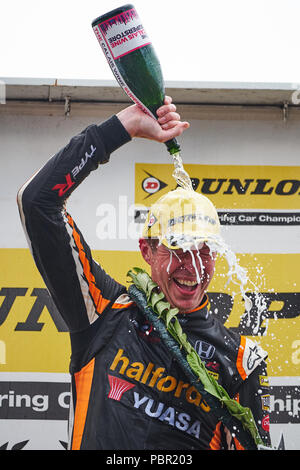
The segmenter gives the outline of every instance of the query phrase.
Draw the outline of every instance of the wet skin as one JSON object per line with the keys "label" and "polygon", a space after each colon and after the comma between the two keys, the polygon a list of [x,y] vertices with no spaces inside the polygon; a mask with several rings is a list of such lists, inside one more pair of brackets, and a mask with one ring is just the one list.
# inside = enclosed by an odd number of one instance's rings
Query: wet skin
{"label": "wet skin", "polygon": [[190,312],[199,306],[201,302],[214,273],[216,256],[210,252],[209,248],[204,244],[202,248],[198,250],[184,251],[182,249],[174,250],[170,250],[161,244],[153,251],[145,239],[140,239],[140,248],[142,255],[151,268],[151,276],[154,282],[156,282],[164,294],[167,300],[173,307],[177,307],[180,313]]}

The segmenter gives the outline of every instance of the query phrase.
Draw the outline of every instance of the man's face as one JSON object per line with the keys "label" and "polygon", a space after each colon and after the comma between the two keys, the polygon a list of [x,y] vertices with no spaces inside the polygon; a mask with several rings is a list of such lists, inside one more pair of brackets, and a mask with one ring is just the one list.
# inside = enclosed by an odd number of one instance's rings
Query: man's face
{"label": "man's face", "polygon": [[140,240],[140,246],[141,252],[144,258],[151,267],[151,275],[154,282],[156,282],[165,295],[166,299],[173,307],[177,307],[181,313],[188,312],[198,307],[213,276],[215,265],[215,254],[211,255],[209,248],[204,244],[202,248],[198,250],[185,251],[181,250],[170,250],[162,244],[158,245],[156,249],[152,250],[146,240]]}

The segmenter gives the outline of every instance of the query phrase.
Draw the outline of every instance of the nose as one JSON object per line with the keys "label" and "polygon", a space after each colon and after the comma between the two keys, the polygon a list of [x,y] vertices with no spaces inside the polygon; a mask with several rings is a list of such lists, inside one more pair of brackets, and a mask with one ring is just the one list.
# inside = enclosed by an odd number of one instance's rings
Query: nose
{"label": "nose", "polygon": [[178,255],[178,259],[180,266],[181,269],[185,269],[194,275],[201,276],[204,270],[204,268],[200,255],[196,252],[189,251],[185,251]]}
{"label": "nose", "polygon": [[181,263],[191,262],[191,260],[196,259],[198,259],[198,255],[197,251],[187,250],[185,251],[183,251],[179,254],[178,255],[179,258]]}

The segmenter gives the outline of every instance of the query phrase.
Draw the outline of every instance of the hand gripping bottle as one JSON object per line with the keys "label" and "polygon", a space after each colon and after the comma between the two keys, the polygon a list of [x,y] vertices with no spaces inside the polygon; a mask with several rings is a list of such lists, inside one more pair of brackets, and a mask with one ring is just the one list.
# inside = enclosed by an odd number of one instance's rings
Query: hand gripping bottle
{"label": "hand gripping bottle", "polygon": [[[93,29],[107,60],[116,79],[119,84],[132,101],[138,105],[142,110],[157,120],[156,110],[163,104],[165,95],[164,82],[160,65],[154,49],[141,23],[139,16],[132,4],[127,4],[95,19],[92,23]],[[180,153],[180,147],[176,139],[172,139],[165,143],[170,154],[172,155]]]}

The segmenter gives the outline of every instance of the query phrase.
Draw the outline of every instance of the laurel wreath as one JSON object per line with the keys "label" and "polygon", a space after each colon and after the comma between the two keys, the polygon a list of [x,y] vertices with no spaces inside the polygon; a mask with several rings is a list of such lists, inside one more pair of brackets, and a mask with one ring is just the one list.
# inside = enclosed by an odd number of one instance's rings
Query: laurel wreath
{"label": "laurel wreath", "polygon": [[[189,342],[186,335],[183,331],[177,317],[179,310],[171,306],[166,300],[163,292],[159,291],[158,286],[143,269],[136,267],[128,271],[127,276],[131,278],[132,285],[130,286],[128,291],[130,295],[153,322],[167,344],[177,356],[183,367],[190,375],[193,374],[194,383],[201,384],[206,397],[212,397],[218,401],[222,409],[226,408],[231,416],[238,420],[242,425],[243,430],[247,431],[255,442],[256,448],[265,447],[258,431],[252,412],[249,407],[244,407],[235,400],[231,398],[226,391],[207,370],[204,363],[200,358],[196,351]],[[166,331],[163,331],[161,323],[162,321]],[[170,334],[176,344],[170,340]],[[180,348],[176,352],[176,346]],[[139,295],[142,293],[144,298]]]}

